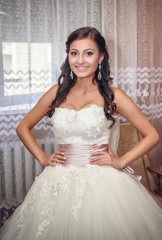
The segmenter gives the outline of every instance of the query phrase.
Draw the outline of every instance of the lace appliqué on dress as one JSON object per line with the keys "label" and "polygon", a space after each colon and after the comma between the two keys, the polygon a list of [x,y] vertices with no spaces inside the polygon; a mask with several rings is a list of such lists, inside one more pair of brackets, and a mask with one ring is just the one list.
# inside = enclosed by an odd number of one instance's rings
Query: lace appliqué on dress
{"label": "lace appliqu\u00e9 on dress", "polygon": [[[36,192],[31,192],[31,196],[36,196],[42,199],[41,206],[38,206],[40,216],[38,220],[40,223],[35,234],[36,238],[40,237],[50,224],[55,224],[55,220],[57,217],[57,211],[64,212],[62,201],[67,202],[71,205],[65,206],[70,209],[71,214],[74,221],[78,221],[79,212],[81,209],[83,203],[84,195],[88,186],[95,187],[97,180],[107,173],[102,168],[102,172],[97,166],[88,165],[82,168],[78,168],[72,165],[65,167],[61,166],[63,165],[58,164],[55,168],[51,167],[46,167],[41,176],[46,175],[47,180],[48,184],[42,182],[42,186],[36,188],[41,190]],[[30,204],[26,205],[22,213],[21,217],[19,221],[19,227],[23,226],[30,216],[30,212],[32,212],[33,201],[35,201],[35,197],[31,199]],[[70,201],[72,192],[75,196],[73,202]],[[48,183],[48,179],[53,179],[51,180]],[[64,174],[61,173],[64,172]],[[64,196],[64,198],[61,197]]]}
{"label": "lace appliqu\u00e9 on dress", "polygon": [[74,143],[95,144],[100,144],[104,143],[108,144],[109,139],[110,135],[110,131],[109,126],[110,126],[112,122],[106,118],[103,108],[98,106],[94,104],[95,105],[92,105],[88,108],[84,108],[78,111],[74,110],[70,110],[66,108],[56,108],[54,114],[52,118],[53,127],[56,139],[58,144]]}

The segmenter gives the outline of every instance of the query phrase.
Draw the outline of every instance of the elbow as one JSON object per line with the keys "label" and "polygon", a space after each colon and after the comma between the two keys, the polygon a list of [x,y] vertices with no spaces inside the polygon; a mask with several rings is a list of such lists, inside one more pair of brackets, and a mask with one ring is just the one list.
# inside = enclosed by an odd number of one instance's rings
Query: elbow
{"label": "elbow", "polygon": [[20,121],[20,122],[16,128],[16,132],[19,137],[20,137],[20,136],[24,130],[25,127],[22,121]]}
{"label": "elbow", "polygon": [[21,138],[21,136],[25,134],[29,131],[31,131],[31,130],[26,123],[26,122],[23,121],[25,120],[21,120],[17,127],[16,126],[16,131],[17,135]]}
{"label": "elbow", "polygon": [[160,141],[160,136],[157,132],[157,145]]}
{"label": "elbow", "polygon": [[16,132],[19,137],[21,130],[21,125],[20,122],[16,128]]}
{"label": "elbow", "polygon": [[160,141],[160,137],[159,133],[155,130],[155,134],[154,132],[153,139],[156,146]]}

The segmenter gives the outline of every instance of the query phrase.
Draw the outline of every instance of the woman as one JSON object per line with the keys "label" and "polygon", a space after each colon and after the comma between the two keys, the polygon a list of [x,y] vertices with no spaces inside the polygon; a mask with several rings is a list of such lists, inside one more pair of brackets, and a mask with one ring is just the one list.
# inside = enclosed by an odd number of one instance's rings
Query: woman
{"label": "woman", "polygon": [[[132,176],[123,170],[128,165],[143,155],[159,142],[159,134],[128,96],[121,90],[110,86],[111,82],[110,71],[108,61],[108,54],[104,38],[95,28],[86,27],[74,31],[69,37],[66,43],[67,57],[62,67],[62,72],[59,78],[58,85],[53,86],[38,102],[34,108],[27,114],[17,127],[17,133],[27,148],[45,169],[36,179],[25,199],[24,203],[16,210],[11,220],[4,226],[0,238],[8,240],[18,239],[79,240],[108,240],[126,240],[161,239],[162,233],[162,220],[161,209],[143,186]],[[117,117],[119,113],[135,126],[143,138],[136,146],[120,158],[113,154],[109,148],[111,132],[116,128]],[[52,117],[53,126],[56,139],[58,143],[58,150],[48,157],[39,146],[30,131],[45,115]],[[115,134],[112,141],[116,142]]]}

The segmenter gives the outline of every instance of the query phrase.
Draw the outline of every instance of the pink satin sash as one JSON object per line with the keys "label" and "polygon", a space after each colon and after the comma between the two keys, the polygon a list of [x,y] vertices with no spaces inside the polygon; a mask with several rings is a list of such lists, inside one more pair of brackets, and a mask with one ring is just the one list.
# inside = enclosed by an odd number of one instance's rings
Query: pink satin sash
{"label": "pink satin sash", "polygon": [[[58,150],[64,153],[64,155],[66,158],[65,164],[62,166],[73,165],[80,167],[90,164],[90,159],[92,159],[91,154],[95,152],[96,151],[108,151],[108,145],[106,144],[100,144],[102,145],[94,144],[59,144],[58,146]],[[137,173],[135,173],[133,169],[130,167],[128,166],[122,169],[122,170],[133,176],[138,180],[140,181],[142,177],[142,176]]]}
{"label": "pink satin sash", "polygon": [[71,164],[77,166],[84,166],[90,163],[91,155],[93,153],[96,151],[108,151],[108,145],[106,144],[99,145],[95,144],[59,144],[58,149],[59,151],[64,152],[64,157],[65,155],[66,159],[64,166],[67,165]]}

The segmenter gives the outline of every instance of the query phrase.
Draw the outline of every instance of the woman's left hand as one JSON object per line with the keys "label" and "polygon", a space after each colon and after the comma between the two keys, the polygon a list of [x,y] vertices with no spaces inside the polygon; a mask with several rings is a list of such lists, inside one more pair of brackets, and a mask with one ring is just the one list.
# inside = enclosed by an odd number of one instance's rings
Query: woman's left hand
{"label": "woman's left hand", "polygon": [[111,151],[109,149],[108,152],[100,151],[96,151],[95,153],[91,154],[92,159],[91,159],[90,163],[92,164],[101,165],[108,165],[120,170],[121,169],[123,168],[122,163],[119,158],[115,157]]}

